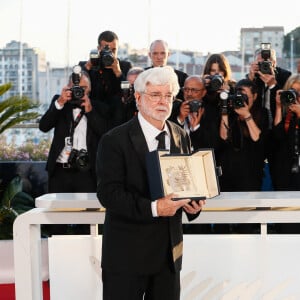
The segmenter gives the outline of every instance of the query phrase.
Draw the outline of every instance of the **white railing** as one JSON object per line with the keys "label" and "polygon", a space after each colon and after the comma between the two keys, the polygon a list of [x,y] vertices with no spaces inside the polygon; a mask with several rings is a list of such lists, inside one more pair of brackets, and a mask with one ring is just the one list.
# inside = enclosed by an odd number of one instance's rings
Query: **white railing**
{"label": "white railing", "polygon": [[[91,235],[97,236],[97,224],[104,224],[105,211],[101,207],[96,195],[87,193],[77,194],[65,193],[67,194],[46,194],[36,199],[36,208],[17,217],[14,226],[14,249],[16,296],[16,300],[42,300],[41,260],[41,224],[91,224]],[[208,223],[259,223],[261,227],[261,233],[250,239],[255,239],[255,243],[247,244],[247,253],[253,253],[254,257],[250,259],[253,268],[258,269],[259,275],[265,277],[267,268],[261,269],[254,264],[256,258],[263,262],[276,255],[274,265],[278,264],[278,255],[284,255],[285,264],[292,272],[300,263],[298,258],[293,264],[291,269],[288,262],[295,252],[287,253],[282,253],[276,248],[266,251],[266,246],[270,239],[266,229],[268,223],[300,223],[300,192],[234,192],[230,193],[222,193],[218,196],[208,200],[205,208],[197,219],[192,222],[193,224]],[[212,235],[195,235],[186,237],[188,247],[183,253],[195,253],[190,256],[196,259],[186,258],[183,271],[185,278],[192,272],[206,275],[206,270],[200,270],[205,263],[210,266],[221,257],[207,257],[216,252],[221,255],[224,266],[235,260],[239,261],[243,255],[243,251],[234,256],[235,250],[230,247],[238,240],[243,243],[244,235],[217,235],[218,243],[217,250],[212,242]],[[294,244],[286,251],[296,251],[300,244],[300,234],[293,237],[283,235],[278,239],[282,238],[285,245],[289,245],[289,241],[297,242],[297,248]],[[239,280],[248,273],[240,264],[240,275],[234,279]],[[221,272],[230,271],[230,266],[225,268],[219,265]],[[263,245],[261,254],[264,257],[258,257],[257,249]],[[280,275],[285,274],[286,270],[278,270],[276,278]],[[185,266],[192,268],[200,268],[199,273],[196,269],[186,270]],[[184,216],[183,223],[189,223]],[[216,279],[221,273],[215,272]],[[244,259],[249,263],[249,259],[245,255]],[[207,244],[214,248],[207,249]],[[199,240],[203,243],[199,247]],[[186,296],[185,299],[193,299]],[[300,293],[299,288],[296,293]],[[270,283],[271,287],[275,284]]]}

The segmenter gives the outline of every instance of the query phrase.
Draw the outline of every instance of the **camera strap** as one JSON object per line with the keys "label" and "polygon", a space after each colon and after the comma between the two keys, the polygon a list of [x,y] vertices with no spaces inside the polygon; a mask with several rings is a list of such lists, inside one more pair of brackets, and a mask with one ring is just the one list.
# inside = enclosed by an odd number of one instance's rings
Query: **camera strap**
{"label": "camera strap", "polygon": [[72,120],[70,131],[70,142],[73,147],[73,138],[75,129],[79,123],[85,113],[85,111],[86,110],[82,109],[81,110],[76,117],[75,120]]}

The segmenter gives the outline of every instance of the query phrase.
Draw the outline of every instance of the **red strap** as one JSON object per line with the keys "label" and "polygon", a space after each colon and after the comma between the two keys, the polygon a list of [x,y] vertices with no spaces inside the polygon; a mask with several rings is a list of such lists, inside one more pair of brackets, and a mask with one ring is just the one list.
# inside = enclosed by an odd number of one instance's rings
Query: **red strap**
{"label": "red strap", "polygon": [[288,132],[290,121],[292,117],[292,111],[289,110],[286,116],[285,121],[284,127],[286,132]]}

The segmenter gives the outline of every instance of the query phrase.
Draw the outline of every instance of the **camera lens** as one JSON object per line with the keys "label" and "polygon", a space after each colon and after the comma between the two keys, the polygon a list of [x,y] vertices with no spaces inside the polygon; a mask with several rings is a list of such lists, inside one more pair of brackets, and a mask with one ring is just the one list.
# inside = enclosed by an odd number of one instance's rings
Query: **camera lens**
{"label": "camera lens", "polygon": [[282,91],[280,94],[280,100],[282,104],[289,105],[295,103],[297,98],[297,92],[295,90],[291,89],[290,90]]}
{"label": "camera lens", "polygon": [[267,61],[262,61],[264,62],[260,62],[259,65],[259,71],[260,69],[261,73],[266,74],[272,74],[271,70],[271,66],[272,66],[271,62]]}
{"label": "camera lens", "polygon": [[84,97],[84,89],[82,87],[78,86],[74,86],[71,90],[72,90],[72,97],[76,99],[80,99]]}
{"label": "camera lens", "polygon": [[106,55],[102,57],[102,62],[105,67],[110,66],[112,65],[114,60],[113,59],[111,56],[107,55]]}
{"label": "camera lens", "polygon": [[232,107],[235,108],[240,108],[245,106],[244,102],[248,104],[248,99],[247,95],[240,92],[236,92],[235,94],[230,96],[229,98],[231,102]]}
{"label": "camera lens", "polygon": [[211,77],[211,80],[209,84],[209,89],[212,91],[218,91],[222,86],[224,82],[222,76],[221,76],[217,74]]}
{"label": "camera lens", "polygon": [[106,45],[101,51],[100,53],[101,65],[102,63],[103,67],[107,67],[112,65],[114,61],[114,57],[112,51],[108,48],[110,47]]}
{"label": "camera lens", "polygon": [[199,108],[203,106],[203,104],[202,100],[200,100],[194,99],[196,100],[192,100],[187,104],[189,104],[189,108],[191,113],[194,112],[198,112]]}
{"label": "camera lens", "polygon": [[81,149],[78,154],[76,160],[77,168],[81,170],[88,170],[90,167],[89,161],[89,157],[87,151],[83,149]]}

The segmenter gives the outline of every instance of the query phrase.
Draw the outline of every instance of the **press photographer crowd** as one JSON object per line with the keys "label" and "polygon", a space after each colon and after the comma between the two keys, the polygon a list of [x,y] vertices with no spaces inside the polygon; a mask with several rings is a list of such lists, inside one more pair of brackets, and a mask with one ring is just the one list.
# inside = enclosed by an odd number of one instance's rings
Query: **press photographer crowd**
{"label": "press photographer crowd", "polygon": [[[187,74],[174,68],[181,91],[174,98],[169,120],[175,123],[186,131],[190,139],[193,152],[203,148],[213,148],[216,164],[222,172],[218,178],[221,192],[251,191],[271,190],[278,191],[300,190],[300,74],[293,74],[277,65],[276,54],[271,44],[262,42],[258,47],[246,77],[236,82],[232,76],[231,68],[226,57],[220,53],[211,54],[207,59],[202,74]],[[113,32],[105,31],[99,35],[97,49],[91,51],[89,61],[81,61],[73,69],[68,82],[59,95],[54,96],[48,110],[40,120],[39,127],[44,133],[54,128],[54,135],[47,163],[47,169],[49,176],[48,192],[96,192],[97,184],[95,164],[98,145],[103,135],[112,129],[138,117],[138,108],[136,104],[135,79],[146,70],[118,58],[119,37]],[[149,49],[150,66],[146,69],[167,66],[170,53],[167,43],[161,39],[151,42]],[[209,224],[197,227],[200,233],[211,233],[238,232],[243,229],[229,225],[225,226]],[[276,231],[280,233],[286,230],[290,232],[300,231],[298,224],[292,224],[288,229],[278,225]],[[78,233],[87,233],[88,227],[78,227]],[[271,179],[267,188],[265,181],[268,171]],[[165,97],[159,94],[158,103],[167,101]],[[153,91],[150,97],[156,96]]]}

